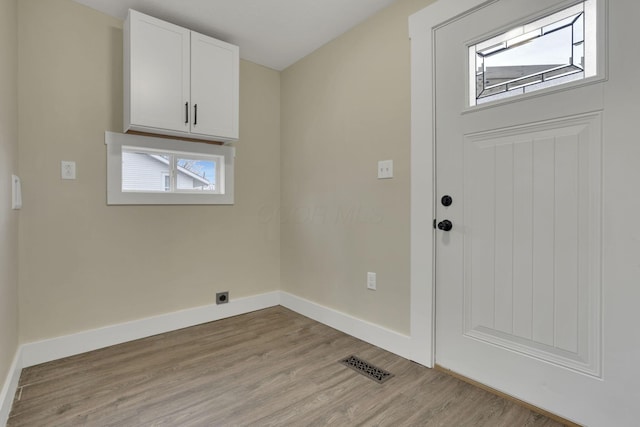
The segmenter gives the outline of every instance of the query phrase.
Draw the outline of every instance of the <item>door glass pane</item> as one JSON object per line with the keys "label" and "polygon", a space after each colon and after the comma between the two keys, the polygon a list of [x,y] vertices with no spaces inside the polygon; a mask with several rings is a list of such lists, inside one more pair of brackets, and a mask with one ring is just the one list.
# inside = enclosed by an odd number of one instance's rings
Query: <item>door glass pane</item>
{"label": "door glass pane", "polygon": [[595,58],[585,58],[585,31],[596,31],[585,27],[585,5],[594,0],[588,0],[571,7],[518,27],[469,47],[470,69],[470,106],[541,89],[547,87],[585,78],[585,61],[595,61]]}

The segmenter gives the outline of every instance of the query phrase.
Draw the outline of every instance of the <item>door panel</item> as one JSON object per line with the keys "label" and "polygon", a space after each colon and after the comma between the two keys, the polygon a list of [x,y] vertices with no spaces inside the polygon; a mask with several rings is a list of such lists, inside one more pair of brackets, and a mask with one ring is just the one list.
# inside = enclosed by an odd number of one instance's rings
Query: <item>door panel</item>
{"label": "door panel", "polygon": [[534,180],[533,167],[533,144],[528,142],[513,145],[513,170],[519,173],[514,174],[513,185],[513,258],[512,262],[513,270],[512,282],[513,288],[513,336],[529,340],[533,340],[533,309],[531,301],[533,293],[533,248],[531,244],[533,240],[533,184]]}
{"label": "door panel", "polygon": [[[463,242],[464,252],[465,335],[521,352],[528,355],[594,375],[599,376],[599,302],[588,296],[601,294],[599,270],[591,270],[590,266],[600,264],[600,169],[590,170],[590,164],[599,165],[601,160],[600,125],[602,118],[600,113],[585,115],[464,136],[464,170],[463,197],[465,234]],[[594,354],[589,353],[589,343],[593,343]]]}

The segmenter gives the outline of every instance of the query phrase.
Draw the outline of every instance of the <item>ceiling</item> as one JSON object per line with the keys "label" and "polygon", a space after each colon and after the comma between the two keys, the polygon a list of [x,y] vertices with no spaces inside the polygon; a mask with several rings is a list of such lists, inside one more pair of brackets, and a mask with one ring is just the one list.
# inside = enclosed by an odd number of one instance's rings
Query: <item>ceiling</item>
{"label": "ceiling", "polygon": [[240,46],[240,54],[242,58],[277,70],[282,70],[348,30],[383,8],[391,4],[395,0],[179,0],[74,0],[80,3],[107,14],[124,20],[129,8],[136,10],[190,29]]}

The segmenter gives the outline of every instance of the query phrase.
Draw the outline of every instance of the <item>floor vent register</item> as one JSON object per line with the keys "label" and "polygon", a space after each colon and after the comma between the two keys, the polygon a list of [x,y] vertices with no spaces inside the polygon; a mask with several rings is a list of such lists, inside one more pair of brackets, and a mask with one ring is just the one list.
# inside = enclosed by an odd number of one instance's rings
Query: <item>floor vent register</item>
{"label": "floor vent register", "polygon": [[341,360],[340,363],[373,380],[379,383],[383,383],[387,380],[394,376],[394,375],[387,371],[377,367],[353,355]]}

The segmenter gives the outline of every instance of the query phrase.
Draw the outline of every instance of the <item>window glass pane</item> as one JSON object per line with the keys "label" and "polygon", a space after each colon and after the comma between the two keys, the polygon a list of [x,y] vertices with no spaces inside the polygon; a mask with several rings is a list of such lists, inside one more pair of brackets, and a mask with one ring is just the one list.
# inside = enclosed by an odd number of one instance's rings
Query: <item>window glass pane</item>
{"label": "window glass pane", "polygon": [[177,190],[198,191],[216,191],[216,160],[210,159],[206,159],[192,158],[184,156],[177,156],[177,161],[176,186]]}
{"label": "window glass pane", "polygon": [[584,41],[584,14],[581,14],[576,20],[573,24],[574,36],[573,44],[577,44]]}
{"label": "window glass pane", "polygon": [[572,24],[572,23],[576,18],[576,16],[571,16],[569,17],[564,19],[556,22],[544,27],[542,30],[544,34],[547,34],[561,28],[565,28],[567,26]]}
{"label": "window glass pane", "polygon": [[475,105],[541,89],[547,87],[585,78],[585,61],[595,62],[595,58],[585,58],[585,31],[595,31],[595,28],[585,28],[585,4],[592,0],[587,1],[522,26],[516,27],[504,33],[469,47],[471,81],[470,94],[470,105]]}
{"label": "window glass pane", "polygon": [[170,152],[134,147],[122,147],[122,191],[129,192],[168,192],[211,193],[220,194],[222,189],[217,177],[221,173],[220,169],[224,163],[224,159],[220,156],[213,156],[196,154],[192,155],[178,152]]}
{"label": "window glass pane", "polygon": [[156,153],[133,149],[123,149],[122,154],[122,191],[155,192],[161,192],[166,191],[166,177],[170,175],[170,169],[171,157],[166,154]]}

